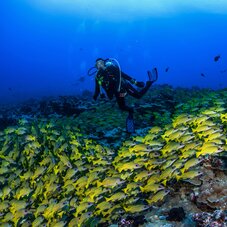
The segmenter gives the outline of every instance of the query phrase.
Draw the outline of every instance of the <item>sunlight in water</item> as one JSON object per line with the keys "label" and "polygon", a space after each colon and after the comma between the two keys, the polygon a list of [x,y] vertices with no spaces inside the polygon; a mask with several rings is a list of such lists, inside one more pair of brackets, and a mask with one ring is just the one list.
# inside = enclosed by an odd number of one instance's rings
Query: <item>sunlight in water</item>
{"label": "sunlight in water", "polygon": [[227,0],[183,0],[185,1],[179,0],[126,0],[122,1],[110,0],[49,0],[26,0],[31,2],[31,3],[49,10],[55,10],[66,11],[85,15],[102,17],[116,19],[120,19],[137,17],[164,16],[169,15],[175,13],[181,13],[195,11],[199,11],[215,13],[227,13]]}

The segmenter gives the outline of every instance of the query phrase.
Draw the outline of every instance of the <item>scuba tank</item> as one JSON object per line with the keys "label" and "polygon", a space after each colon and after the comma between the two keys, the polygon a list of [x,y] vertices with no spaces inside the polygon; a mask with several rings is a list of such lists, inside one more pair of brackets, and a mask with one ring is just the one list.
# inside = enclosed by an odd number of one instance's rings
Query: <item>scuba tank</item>
{"label": "scuba tank", "polygon": [[118,92],[120,92],[121,86],[121,68],[119,62],[114,58],[109,58],[105,60],[105,66],[107,67],[112,65],[119,69],[119,79]]}

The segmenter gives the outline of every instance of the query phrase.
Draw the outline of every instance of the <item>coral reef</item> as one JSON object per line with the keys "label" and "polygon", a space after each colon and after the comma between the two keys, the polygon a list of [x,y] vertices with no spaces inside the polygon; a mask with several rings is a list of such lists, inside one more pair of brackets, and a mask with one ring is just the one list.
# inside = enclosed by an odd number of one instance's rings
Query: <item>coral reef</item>
{"label": "coral reef", "polygon": [[[216,209],[226,210],[226,190],[227,186],[225,158],[227,137],[226,111],[227,95],[224,91],[214,91],[194,89],[189,92],[184,89],[174,89],[168,86],[154,88],[141,102],[129,100],[136,110],[135,117],[139,128],[134,135],[127,135],[124,128],[126,114],[113,107],[114,103],[103,100],[99,103],[88,101],[82,101],[74,97],[61,97],[57,100],[49,99],[37,106],[40,101],[30,100],[29,106],[22,106],[18,109],[11,109],[11,118],[17,120],[17,125],[5,128],[0,134],[0,213],[0,222],[6,225],[24,225],[46,224],[56,226],[73,226],[77,225],[94,226],[99,224],[106,225],[119,222],[123,225],[132,225],[139,220],[138,215],[146,216],[147,226],[154,224],[179,226],[183,223],[190,222],[190,214],[195,212],[194,224],[202,220],[209,219],[211,223],[216,222],[224,223],[223,215],[217,212],[210,217],[208,210],[210,214]],[[5,113],[10,113],[9,109],[4,109]],[[183,208],[174,209],[176,205]],[[146,220],[141,217],[141,223]],[[208,212],[201,215],[201,211]]]}
{"label": "coral reef", "polygon": [[193,219],[198,227],[224,227],[226,226],[225,217],[226,216],[224,212],[225,211],[220,210],[216,210],[212,213],[203,212],[199,213],[195,213],[193,216]]}

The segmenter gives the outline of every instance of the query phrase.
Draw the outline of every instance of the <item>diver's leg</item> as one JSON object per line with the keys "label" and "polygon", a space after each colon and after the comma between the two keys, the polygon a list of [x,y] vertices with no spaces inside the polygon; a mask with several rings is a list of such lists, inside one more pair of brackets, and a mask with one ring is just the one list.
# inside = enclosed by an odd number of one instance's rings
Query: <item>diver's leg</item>
{"label": "diver's leg", "polygon": [[125,111],[129,111],[127,112],[129,113],[127,118],[126,119],[126,131],[129,133],[133,133],[135,132],[135,128],[133,116],[133,109],[132,107],[128,107],[125,103],[125,99],[124,97],[116,96],[118,104],[121,110]]}
{"label": "diver's leg", "polygon": [[123,111],[128,111],[129,113],[129,115],[133,116],[133,108],[126,105],[125,102],[125,98],[123,97],[119,97],[119,95],[117,95],[116,98],[119,108]]}

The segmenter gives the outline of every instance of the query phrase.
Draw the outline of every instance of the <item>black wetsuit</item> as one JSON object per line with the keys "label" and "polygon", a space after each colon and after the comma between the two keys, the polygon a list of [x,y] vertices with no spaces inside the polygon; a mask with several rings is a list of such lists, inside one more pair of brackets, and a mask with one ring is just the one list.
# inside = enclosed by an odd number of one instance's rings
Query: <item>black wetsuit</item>
{"label": "black wetsuit", "polygon": [[[133,113],[133,108],[126,105],[125,100],[125,96],[127,93],[132,96],[139,99],[146,93],[152,84],[152,82],[151,81],[147,81],[145,86],[139,91],[134,88],[131,83],[135,82],[135,80],[123,72],[121,72],[121,79],[120,81],[120,76],[119,69],[116,67],[112,65],[105,67],[105,70],[102,69],[97,72],[96,79],[95,92],[93,98],[96,100],[100,93],[100,86],[102,86],[106,93],[109,99],[112,99],[114,95],[115,96],[120,109],[124,111],[128,111],[131,116]],[[119,89],[119,85],[120,87],[120,92]]]}

